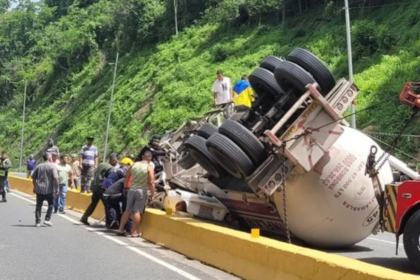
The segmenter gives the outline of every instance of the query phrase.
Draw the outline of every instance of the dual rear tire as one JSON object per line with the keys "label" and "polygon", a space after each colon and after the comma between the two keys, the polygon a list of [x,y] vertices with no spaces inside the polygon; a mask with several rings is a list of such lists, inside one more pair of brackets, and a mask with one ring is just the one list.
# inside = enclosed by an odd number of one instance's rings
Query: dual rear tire
{"label": "dual rear tire", "polygon": [[239,179],[243,179],[251,175],[260,164],[266,159],[267,155],[264,147],[257,137],[252,134],[248,129],[239,123],[232,120],[227,120],[220,128],[207,139],[197,135],[191,137],[185,144],[189,153],[195,161],[199,163],[209,174],[216,178],[220,178],[229,175]]}
{"label": "dual rear tire", "polygon": [[[217,179],[229,175],[239,179],[244,179],[252,174],[258,166],[262,164],[268,155],[260,140],[244,125],[234,120],[228,120],[218,129],[205,124],[196,135],[191,137],[185,144],[188,149],[188,154],[192,156],[193,161],[198,163],[210,174]],[[308,84],[317,83],[321,94],[326,95],[335,85],[335,80],[328,68],[312,53],[304,49],[296,48],[283,59],[273,56],[266,57],[249,77],[251,85],[258,97],[257,108],[250,108],[254,111],[259,111],[259,115],[263,115],[281,98],[288,98],[293,95],[297,98],[305,92]]]}

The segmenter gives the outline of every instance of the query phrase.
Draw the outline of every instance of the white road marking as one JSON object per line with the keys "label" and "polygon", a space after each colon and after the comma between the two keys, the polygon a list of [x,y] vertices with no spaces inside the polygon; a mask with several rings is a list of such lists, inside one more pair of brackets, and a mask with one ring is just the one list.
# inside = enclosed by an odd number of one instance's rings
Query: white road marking
{"label": "white road marking", "polygon": [[[130,245],[124,242],[117,238],[107,235],[102,232],[97,230],[98,229],[91,228],[87,226],[82,226],[89,231],[97,233],[97,234],[106,238],[144,257],[165,267],[168,269],[173,271],[183,276],[188,279],[193,280],[202,280],[195,276],[190,274],[187,272],[176,267],[161,260]],[[36,205],[36,202],[15,193],[9,193],[16,197]],[[82,224],[82,223],[64,215],[57,215],[75,224]],[[45,209],[48,207],[44,206],[42,207]]]}
{"label": "white road marking", "polygon": [[[386,240],[379,239],[368,237],[367,239],[379,242],[385,242],[383,243],[393,244],[395,247],[396,243],[397,242],[394,242]],[[399,246],[403,246],[403,244],[399,243]]]}

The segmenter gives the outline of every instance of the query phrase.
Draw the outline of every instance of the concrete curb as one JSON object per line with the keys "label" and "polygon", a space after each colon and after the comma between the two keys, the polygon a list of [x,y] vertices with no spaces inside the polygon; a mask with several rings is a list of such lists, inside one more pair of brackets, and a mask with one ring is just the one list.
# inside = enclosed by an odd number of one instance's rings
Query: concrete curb
{"label": "concrete curb", "polygon": [[[143,238],[178,252],[188,257],[216,267],[246,279],[254,280],[267,279],[280,279],[291,280],[300,279],[323,280],[327,279],[348,280],[365,280],[418,279],[418,277],[373,265],[356,260],[301,247],[263,237],[252,238],[250,234],[206,223],[190,218],[174,215],[167,215],[161,211],[148,208],[139,229],[143,232]],[[68,195],[68,206],[76,211],[85,209],[90,202],[90,196],[70,191]],[[22,178],[10,177],[11,186],[20,191],[32,194],[32,181]],[[102,213],[98,212],[96,217],[101,218],[103,213],[102,207]]]}

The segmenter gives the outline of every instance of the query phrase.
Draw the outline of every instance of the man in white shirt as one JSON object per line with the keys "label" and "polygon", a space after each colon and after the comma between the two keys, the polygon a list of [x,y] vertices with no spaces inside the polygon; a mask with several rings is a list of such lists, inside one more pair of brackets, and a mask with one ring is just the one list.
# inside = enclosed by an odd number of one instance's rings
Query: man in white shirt
{"label": "man in white shirt", "polygon": [[[224,76],[222,71],[218,69],[217,74],[217,78],[213,85],[212,89],[214,94],[214,101],[216,106],[221,104],[228,103],[232,101],[233,92],[230,78]],[[231,107],[230,105],[226,107],[225,115],[227,119],[230,115],[231,111]]]}

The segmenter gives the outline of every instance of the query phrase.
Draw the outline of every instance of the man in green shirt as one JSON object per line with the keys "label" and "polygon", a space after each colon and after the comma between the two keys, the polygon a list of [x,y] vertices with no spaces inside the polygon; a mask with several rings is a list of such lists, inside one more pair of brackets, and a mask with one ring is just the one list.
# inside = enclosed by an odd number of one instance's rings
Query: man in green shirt
{"label": "man in green shirt", "polygon": [[[80,220],[84,225],[90,225],[88,219],[93,213],[96,208],[99,201],[101,200],[105,208],[104,196],[103,198],[104,189],[102,188],[102,184],[104,180],[113,168],[117,165],[118,161],[118,156],[114,153],[109,156],[109,161],[101,163],[95,171],[94,178],[91,189],[92,192],[91,203],[88,207]],[[111,217],[106,217],[106,225],[109,226],[112,221]]]}

